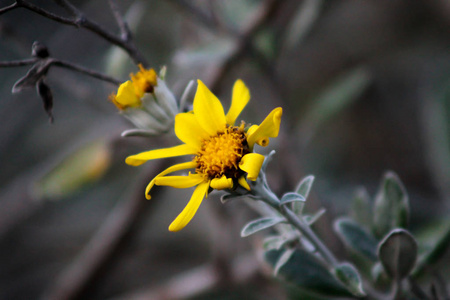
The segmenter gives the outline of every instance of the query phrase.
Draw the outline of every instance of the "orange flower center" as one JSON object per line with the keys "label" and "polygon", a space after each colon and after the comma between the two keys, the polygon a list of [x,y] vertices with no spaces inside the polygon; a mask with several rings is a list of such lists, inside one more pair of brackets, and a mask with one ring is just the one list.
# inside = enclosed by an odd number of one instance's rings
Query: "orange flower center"
{"label": "orange flower center", "polygon": [[215,136],[203,141],[201,149],[194,160],[197,164],[196,172],[202,174],[211,179],[215,178],[219,178],[224,175],[229,178],[239,178],[244,173],[239,168],[239,162],[244,155],[250,152],[247,142],[244,130],[244,122],[240,127],[234,126],[227,127],[224,132],[220,132]]}

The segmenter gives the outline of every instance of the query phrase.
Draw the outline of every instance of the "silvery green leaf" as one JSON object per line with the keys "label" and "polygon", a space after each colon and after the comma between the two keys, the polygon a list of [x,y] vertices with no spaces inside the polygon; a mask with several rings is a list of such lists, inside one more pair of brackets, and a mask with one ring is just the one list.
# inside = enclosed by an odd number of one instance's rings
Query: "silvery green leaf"
{"label": "silvery green leaf", "polygon": [[[291,232],[292,233],[286,232],[285,234],[266,237],[263,242],[263,248],[265,251],[274,250],[278,250],[285,246],[285,245],[298,241],[299,236],[297,233]],[[279,225],[282,226],[284,225]]]}
{"label": "silvery green leaf", "polygon": [[309,225],[311,225],[315,223],[324,213],[325,215],[326,209],[322,208],[314,214],[312,215],[307,215],[303,217],[304,221]]}
{"label": "silvery green leaf", "polygon": [[309,194],[313,183],[315,178],[313,175],[310,175],[303,178],[298,185],[296,189],[296,192],[301,195],[302,195],[306,200]]}
{"label": "silvery green leaf", "polygon": [[421,274],[426,268],[426,267],[434,264],[439,261],[439,259],[449,251],[450,245],[450,220],[445,220],[444,222],[440,222],[437,224],[433,224],[431,232],[426,230],[425,234],[427,235],[428,241],[426,242],[419,242],[422,248],[426,248],[426,249],[419,259],[417,265],[417,266],[413,272],[413,276],[417,276]]}
{"label": "silvery green leaf", "polygon": [[335,221],[334,226],[335,231],[347,247],[348,247],[363,255],[373,261],[377,261],[377,254],[376,254],[378,242],[371,234],[367,232],[357,223],[350,219],[342,218]]}
{"label": "silvery green leaf", "polygon": [[285,236],[275,235],[276,236],[272,236],[266,237],[263,241],[263,248],[265,251],[274,250],[279,250],[286,240],[286,238]]}
{"label": "silvery green leaf", "polygon": [[123,131],[121,134],[122,137],[129,137],[133,136],[146,137],[158,135],[160,134],[160,132],[155,130],[147,129],[130,129]]}
{"label": "silvery green leaf", "polygon": [[383,178],[381,186],[375,200],[374,209],[374,231],[376,236],[380,238],[395,228],[406,228],[408,224],[409,205],[406,191],[398,176],[393,172],[387,172]]}
{"label": "silvery green leaf", "polygon": [[391,279],[390,279],[381,263],[379,261],[375,263],[371,269],[371,275],[372,281],[378,285],[383,286],[383,285],[387,286],[391,284]]}
{"label": "silvery green leaf", "polygon": [[358,297],[363,297],[366,295],[363,289],[361,277],[356,269],[352,264],[348,263],[343,263],[336,267],[333,271],[337,279],[346,286],[349,291],[354,295]]}
{"label": "silvery green leaf", "polygon": [[417,254],[418,250],[417,243],[413,236],[406,230],[402,229],[394,229],[380,242],[378,250],[378,256],[382,264],[388,275],[392,278],[402,279],[409,275],[409,274],[415,265],[417,258]]}
{"label": "silvery green leaf", "polygon": [[154,94],[158,103],[158,104],[165,112],[169,119],[173,119],[178,112],[179,112],[178,107],[177,101],[171,90],[168,88],[164,80],[160,79],[158,79],[158,83],[156,87],[154,89]]}
{"label": "silvery green leaf", "polygon": [[362,225],[366,226],[367,228],[371,228],[372,224],[372,210],[370,200],[370,196],[365,188],[361,187],[356,192],[352,202],[351,212],[351,216],[353,220]]}
{"label": "silvery green leaf", "polygon": [[220,198],[220,200],[223,204],[233,200],[240,200],[244,199],[253,198],[252,195],[245,195],[234,193],[226,193],[228,194],[223,194]]}
{"label": "silvery green leaf", "polygon": [[[185,108],[188,98],[192,92],[193,90],[194,84],[194,80],[190,80],[185,89],[180,99],[179,111],[182,112],[186,111],[185,110]],[[193,95],[192,98],[193,100]]]}
{"label": "silvery green leaf", "polygon": [[280,206],[296,202],[300,202],[304,203],[306,200],[303,196],[297,193],[291,192],[290,192],[283,195],[280,201]]}
{"label": "silvery green leaf", "polygon": [[[324,265],[322,261],[309,252],[302,249],[296,249],[289,259],[287,263],[280,267],[278,271],[278,277],[282,278],[292,284],[308,291],[316,293],[323,296],[332,297],[351,297],[352,295],[330,272]],[[265,259],[274,267],[283,253],[283,250],[273,250],[265,252]]]}
{"label": "silvery green leaf", "polygon": [[276,152],[275,150],[271,150],[271,152],[267,155],[266,156],[261,167],[261,171],[259,171],[265,173],[269,162],[271,161],[273,156]]}
{"label": "silvery green leaf", "polygon": [[246,225],[244,227],[241,232],[241,237],[245,237],[255,233],[262,230],[269,228],[275,225],[285,221],[285,219],[284,218],[272,217],[269,217],[265,218],[261,218],[250,222]]}
{"label": "silvery green leaf", "polygon": [[156,94],[156,87],[155,90],[154,94],[150,93],[145,93],[143,97],[141,99],[142,103],[142,107],[146,112],[152,116],[161,123],[166,123],[172,119],[171,117],[161,105],[164,102],[160,100]]}
{"label": "silvery green leaf", "polygon": [[[310,192],[313,183],[315,178],[313,175],[309,175],[301,180],[296,189],[296,193],[297,193],[304,197],[306,203],[306,200]],[[300,216],[302,214],[303,208],[305,203],[298,202],[294,203],[292,208],[294,212],[295,213]]]}
{"label": "silvery green leaf", "polygon": [[286,248],[288,249],[284,249],[284,251],[280,256],[277,261],[274,267],[274,276],[277,276],[280,269],[282,267],[287,263],[293,254],[295,250],[296,249],[290,248]]}

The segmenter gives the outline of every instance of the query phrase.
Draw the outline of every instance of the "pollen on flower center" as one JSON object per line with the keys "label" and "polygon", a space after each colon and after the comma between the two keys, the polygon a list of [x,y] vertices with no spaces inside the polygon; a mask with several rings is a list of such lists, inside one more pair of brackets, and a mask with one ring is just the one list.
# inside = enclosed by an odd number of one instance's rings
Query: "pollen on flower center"
{"label": "pollen on flower center", "polygon": [[201,149],[194,160],[197,164],[196,172],[204,175],[211,179],[215,178],[219,178],[224,175],[229,178],[237,178],[242,175],[242,171],[239,168],[239,162],[244,155],[250,152],[248,146],[244,129],[244,123],[240,127],[232,126],[227,127],[224,132],[219,133],[207,140],[204,140]]}

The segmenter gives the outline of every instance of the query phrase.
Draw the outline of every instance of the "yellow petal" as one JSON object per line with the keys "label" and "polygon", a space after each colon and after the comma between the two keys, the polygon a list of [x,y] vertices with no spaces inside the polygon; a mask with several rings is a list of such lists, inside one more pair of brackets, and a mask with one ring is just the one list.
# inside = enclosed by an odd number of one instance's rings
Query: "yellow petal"
{"label": "yellow petal", "polygon": [[192,196],[190,200],[184,209],[170,225],[168,230],[175,232],[180,230],[184,228],[191,220],[194,216],[205,196],[209,188],[209,183],[208,181],[200,183],[194,191]]}
{"label": "yellow petal", "polygon": [[176,188],[189,188],[193,186],[197,185],[203,181],[205,181],[204,177],[199,174],[190,174],[187,176],[160,176],[155,178],[155,184],[161,186],[170,186]]}
{"label": "yellow petal", "polygon": [[225,189],[229,189],[233,187],[233,180],[230,178],[228,178],[224,175],[223,174],[221,178],[215,178],[211,180],[210,186],[214,189],[221,190]]}
{"label": "yellow petal", "polygon": [[180,113],[175,116],[175,132],[178,138],[186,144],[195,147],[200,150],[202,140],[205,140],[209,138],[209,134],[200,126],[195,115],[191,113]]}
{"label": "yellow petal", "polygon": [[[267,137],[265,137],[258,140],[256,140],[256,143],[261,146],[265,147],[269,145],[269,138]],[[252,125],[249,129],[248,128],[247,135],[250,136],[260,127],[257,125]]]}
{"label": "yellow petal", "polygon": [[197,164],[195,162],[191,161],[192,162],[187,162],[174,165],[168,168],[153,178],[147,186],[145,191],[145,195],[148,200],[152,199],[149,193],[152,188],[155,184],[156,179],[160,177],[168,174],[174,172],[187,169],[196,168]]}
{"label": "yellow petal", "polygon": [[153,150],[144,152],[134,155],[127,157],[125,161],[128,164],[134,166],[138,166],[144,163],[149,160],[179,156],[193,154],[197,153],[197,149],[196,149],[189,145],[184,144],[168,148],[158,149]]}
{"label": "yellow petal", "polygon": [[249,191],[251,190],[251,189],[245,178],[245,176],[242,176],[238,178],[238,183],[243,187]]}
{"label": "yellow petal", "polygon": [[244,171],[248,174],[247,177],[250,180],[255,181],[257,178],[263,162],[264,160],[264,156],[260,154],[256,153],[249,153],[245,155],[244,155],[241,160],[239,164],[239,168]]}
{"label": "yellow petal", "polygon": [[114,102],[119,109],[124,109],[128,107],[138,107],[142,104],[141,103],[140,99],[136,96],[135,89],[133,83],[130,81],[126,81],[119,86],[117,94],[114,99]]}
{"label": "yellow petal", "polygon": [[271,137],[276,137],[278,136],[282,113],[282,108],[278,107],[273,110],[272,111],[259,126],[250,133],[249,132],[247,140],[250,147],[252,149],[254,145],[257,141],[261,141],[264,139]]}
{"label": "yellow petal", "polygon": [[221,103],[217,98],[199,79],[198,81],[198,85],[196,94],[193,103],[193,108],[195,116],[198,122],[201,126],[210,136],[214,136],[219,132],[224,131],[226,125],[226,121],[224,112],[223,107]]}
{"label": "yellow petal", "polygon": [[233,87],[232,96],[232,100],[230,108],[226,116],[226,120],[227,124],[233,126],[237,118],[245,107],[250,99],[250,93],[248,89],[245,85],[242,80],[238,79],[235,83]]}

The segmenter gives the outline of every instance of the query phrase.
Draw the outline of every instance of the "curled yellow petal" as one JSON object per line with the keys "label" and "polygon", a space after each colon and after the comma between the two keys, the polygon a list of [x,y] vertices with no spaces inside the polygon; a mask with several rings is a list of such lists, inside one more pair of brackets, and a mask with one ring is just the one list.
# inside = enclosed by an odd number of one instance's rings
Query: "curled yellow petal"
{"label": "curled yellow petal", "polygon": [[251,189],[245,178],[245,176],[242,176],[238,178],[238,183],[243,187],[249,191],[251,190]]}
{"label": "curled yellow petal", "polygon": [[[269,145],[269,138],[267,137],[265,137],[255,141],[257,144],[263,147],[265,147]],[[247,134],[248,136],[252,135],[259,127],[258,125],[253,125],[248,129]]]}
{"label": "curled yellow petal", "polygon": [[174,172],[187,169],[196,168],[197,164],[196,163],[191,161],[192,162],[187,162],[174,165],[166,169],[153,178],[147,186],[145,192],[146,199],[151,200],[150,191],[155,184],[156,179],[160,177],[168,174]]}
{"label": "curled yellow petal", "polygon": [[141,100],[137,97],[133,83],[130,81],[126,81],[119,86],[118,90],[117,95],[113,96],[110,97],[111,101],[121,110],[125,109],[129,107],[139,107],[141,104]]}
{"label": "curled yellow petal", "polygon": [[199,124],[195,115],[191,113],[180,113],[175,116],[175,132],[178,138],[185,143],[192,146],[198,148],[200,151],[202,140],[208,139],[209,135]]}
{"label": "curled yellow petal", "polygon": [[272,137],[276,137],[278,136],[282,113],[282,108],[278,107],[273,110],[258,127],[254,127],[253,131],[249,133],[248,132],[248,136],[247,140],[250,147],[252,149],[254,145],[257,141],[262,141],[267,138]]}
{"label": "curled yellow petal", "polygon": [[199,174],[190,174],[187,176],[159,176],[155,178],[155,185],[164,186],[170,186],[176,188],[189,188],[194,186],[197,185],[203,181],[205,181],[204,177]]}
{"label": "curled yellow petal", "polygon": [[190,200],[184,209],[170,225],[169,227],[169,231],[175,232],[180,230],[184,228],[191,220],[194,216],[197,211],[207,192],[209,188],[209,181],[206,181],[199,184],[194,191],[192,196]]}
{"label": "curled yellow petal", "polygon": [[202,81],[198,80],[198,85],[193,104],[194,114],[198,122],[201,126],[208,134],[212,136],[217,135],[218,132],[225,130],[226,125],[226,121],[224,112],[223,107],[221,103],[213,93],[204,85]]}
{"label": "curled yellow petal", "polygon": [[125,161],[128,165],[137,166],[141,165],[147,161],[155,159],[173,157],[194,154],[198,151],[191,146],[186,144],[180,145],[168,148],[157,149],[140,153],[138,154],[127,157]]}
{"label": "curled yellow petal", "polygon": [[229,189],[233,187],[233,180],[230,178],[228,178],[224,175],[223,174],[221,178],[215,178],[211,180],[210,186],[214,189],[221,190],[225,189]]}
{"label": "curled yellow petal", "polygon": [[233,87],[232,94],[232,100],[230,108],[226,116],[226,120],[227,124],[233,126],[237,118],[245,107],[250,99],[250,93],[248,89],[245,85],[242,80],[238,79],[235,83]]}
{"label": "curled yellow petal", "polygon": [[249,153],[245,155],[244,155],[241,160],[239,164],[239,168],[244,171],[248,174],[247,177],[250,180],[255,181],[257,178],[263,162],[264,160],[264,156],[260,154],[256,153]]}

